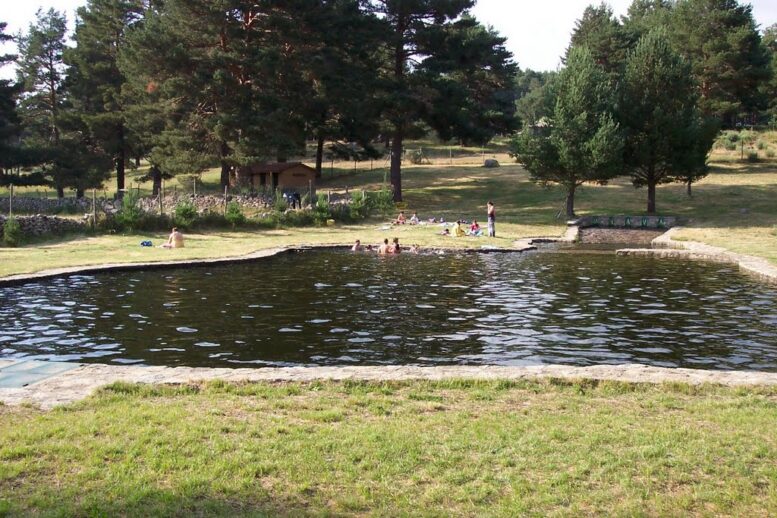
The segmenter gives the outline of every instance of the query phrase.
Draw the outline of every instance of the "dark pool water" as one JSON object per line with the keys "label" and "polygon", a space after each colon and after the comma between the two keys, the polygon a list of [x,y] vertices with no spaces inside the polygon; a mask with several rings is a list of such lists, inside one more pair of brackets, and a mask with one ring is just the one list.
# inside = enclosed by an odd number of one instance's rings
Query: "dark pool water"
{"label": "dark pool water", "polygon": [[777,292],[737,273],[733,267],[676,261],[619,257],[611,253],[466,254],[378,256],[340,252],[301,252],[250,264],[76,276],[0,290],[0,357],[68,361],[203,366],[442,364],[564,364],[577,365],[639,363],[659,366],[777,371]]}

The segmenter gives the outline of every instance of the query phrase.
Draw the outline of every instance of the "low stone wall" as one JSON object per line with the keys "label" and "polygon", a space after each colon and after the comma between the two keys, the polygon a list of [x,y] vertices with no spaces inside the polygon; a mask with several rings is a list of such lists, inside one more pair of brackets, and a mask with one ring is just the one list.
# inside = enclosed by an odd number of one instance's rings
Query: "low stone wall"
{"label": "low stone wall", "polygon": [[606,216],[602,216],[593,215],[579,218],[569,223],[584,228],[596,227],[601,228],[651,229],[656,229],[664,231],[677,225],[677,218],[673,216],[632,216],[628,215]]}
{"label": "low stone wall", "polygon": [[656,238],[665,232],[661,230],[626,229],[620,228],[602,228],[590,227],[580,229],[579,236],[579,242],[589,244],[616,244],[620,243],[629,244],[649,245]]}
{"label": "low stone wall", "polygon": [[[87,220],[79,220],[54,216],[40,215],[30,216],[14,216],[19,224],[24,235],[29,236],[55,235],[64,233],[82,231],[87,228]],[[3,215],[0,218],[0,236],[2,236],[2,228],[8,218]]]}
{"label": "low stone wall", "polygon": [[[13,212],[21,214],[56,214],[62,212],[66,212],[75,214],[82,213],[91,213],[92,209],[92,198],[49,198],[25,196],[15,196],[13,199]],[[108,207],[113,208],[113,200],[104,198],[97,198],[98,211],[105,212]],[[0,212],[7,214],[9,210],[10,197],[2,197],[0,200]]]}

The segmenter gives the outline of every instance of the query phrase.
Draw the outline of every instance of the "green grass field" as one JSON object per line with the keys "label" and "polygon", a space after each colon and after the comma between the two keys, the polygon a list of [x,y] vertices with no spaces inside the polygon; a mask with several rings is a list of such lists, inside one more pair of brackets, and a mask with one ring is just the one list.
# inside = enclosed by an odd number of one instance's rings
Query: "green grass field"
{"label": "green grass field", "polygon": [[[478,247],[483,245],[508,246],[517,238],[562,234],[564,227],[562,209],[564,194],[558,187],[542,187],[531,182],[525,170],[505,155],[496,154],[504,166],[497,169],[486,169],[473,165],[433,165],[404,167],[403,186],[408,211],[417,210],[422,218],[444,216],[447,220],[484,218],[486,200],[495,201],[498,214],[498,239],[454,239],[437,235],[439,227],[401,227],[389,230],[379,229],[388,220],[374,219],[359,225],[228,232],[224,231],[188,235],[187,249],[172,251],[139,248],[138,244],[141,239],[163,240],[164,234],[114,235],[76,237],[18,248],[0,248],[0,276],[59,267],[115,262],[167,260],[172,258],[185,259],[240,255],[260,249],[301,244],[348,244],[358,238],[365,242],[379,243],[384,238],[398,236],[402,243],[425,246]],[[657,201],[660,214],[681,216],[684,228],[679,239],[697,240],[743,253],[764,257],[777,265],[777,161],[765,161],[754,164],[739,161],[729,154],[716,152],[710,175],[694,186],[692,198],[687,197],[684,185],[672,184],[659,187]],[[646,190],[634,188],[626,178],[620,178],[605,186],[584,186],[578,191],[577,214],[644,214]],[[382,185],[386,170],[376,169],[324,180],[318,190],[375,189]],[[218,183],[214,172],[206,177],[206,185]]]}
{"label": "green grass field", "polygon": [[80,403],[46,412],[28,408],[0,408],[0,514],[55,516],[249,515],[266,516],[390,516],[645,515],[765,516],[777,514],[777,393],[772,389],[734,389],[546,380],[533,382],[447,382],[260,384],[234,385],[215,382],[206,385],[162,388],[117,384]]}

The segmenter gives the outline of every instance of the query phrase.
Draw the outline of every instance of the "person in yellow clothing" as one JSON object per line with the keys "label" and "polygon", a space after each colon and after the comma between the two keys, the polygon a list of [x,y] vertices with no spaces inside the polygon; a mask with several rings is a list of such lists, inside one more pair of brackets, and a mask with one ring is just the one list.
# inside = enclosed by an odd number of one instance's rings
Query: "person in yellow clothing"
{"label": "person in yellow clothing", "polygon": [[462,237],[466,236],[466,233],[462,226],[461,220],[458,220],[455,225],[454,228],[454,236],[457,237]]}

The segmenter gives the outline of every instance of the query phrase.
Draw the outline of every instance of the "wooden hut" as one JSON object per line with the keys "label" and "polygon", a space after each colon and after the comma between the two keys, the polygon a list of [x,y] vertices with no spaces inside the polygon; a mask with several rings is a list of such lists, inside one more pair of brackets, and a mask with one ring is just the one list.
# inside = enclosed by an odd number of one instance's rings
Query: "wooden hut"
{"label": "wooden hut", "polygon": [[315,169],[299,162],[284,162],[278,163],[255,164],[238,168],[236,178],[232,181],[233,184],[249,185],[255,189],[276,189],[298,191],[302,191],[308,188],[311,181],[315,184]]}

